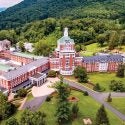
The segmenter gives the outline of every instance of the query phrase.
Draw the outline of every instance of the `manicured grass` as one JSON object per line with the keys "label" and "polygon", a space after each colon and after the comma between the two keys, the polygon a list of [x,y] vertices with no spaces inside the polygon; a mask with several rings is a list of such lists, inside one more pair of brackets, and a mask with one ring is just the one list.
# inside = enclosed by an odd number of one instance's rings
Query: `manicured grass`
{"label": "manicured grass", "polygon": [[125,98],[121,97],[119,98],[112,98],[112,102],[110,104],[119,111],[124,114],[125,114]]}
{"label": "manicured grass", "polygon": [[27,97],[27,101],[31,101],[34,97],[33,97],[32,93],[28,93]]}
{"label": "manicured grass", "polygon": [[99,43],[94,43],[86,46],[86,51],[81,51],[80,54],[82,56],[92,56],[94,52],[95,53],[96,53],[100,51],[105,49],[107,47],[101,47],[97,44]]}
{"label": "manicured grass", "polygon": [[[66,125],[83,125],[82,119],[87,117],[91,118],[93,122],[94,122],[96,114],[97,111],[100,106],[100,104],[95,101],[95,100],[88,96],[83,96],[83,93],[76,91],[72,90],[71,95],[71,96],[75,96],[75,97],[79,98],[79,102],[78,103],[79,107],[79,111],[78,118],[71,123],[65,124]],[[46,118],[47,125],[57,125],[56,121],[56,117],[55,116],[56,110],[57,98],[55,97],[54,96],[50,102],[46,102],[41,106],[39,110],[46,113],[47,117]],[[109,111],[107,111],[110,122],[111,125],[122,125],[122,121],[112,113]]]}
{"label": "manicured grass", "polygon": [[116,74],[114,73],[90,73],[88,76],[90,81],[94,84],[99,83],[100,85],[101,86],[105,88],[107,92],[108,91],[111,91],[109,89],[109,85],[112,79],[113,80],[122,81],[125,85],[125,78],[120,78],[116,77]]}

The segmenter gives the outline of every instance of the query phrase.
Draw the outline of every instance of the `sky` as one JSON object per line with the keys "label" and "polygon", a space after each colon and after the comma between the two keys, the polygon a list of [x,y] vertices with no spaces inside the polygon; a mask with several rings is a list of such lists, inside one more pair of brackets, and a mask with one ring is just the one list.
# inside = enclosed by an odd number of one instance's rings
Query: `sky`
{"label": "sky", "polygon": [[0,0],[0,8],[4,7],[7,8],[19,3],[20,2],[24,0]]}

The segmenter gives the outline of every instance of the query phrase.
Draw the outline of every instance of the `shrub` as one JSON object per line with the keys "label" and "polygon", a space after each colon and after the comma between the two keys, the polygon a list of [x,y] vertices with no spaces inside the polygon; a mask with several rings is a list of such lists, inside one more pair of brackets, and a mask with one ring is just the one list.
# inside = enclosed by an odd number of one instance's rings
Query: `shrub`
{"label": "shrub", "polygon": [[109,93],[107,100],[107,102],[112,102],[111,93]]}
{"label": "shrub", "polygon": [[111,90],[119,92],[125,92],[125,88],[124,84],[120,81],[118,81],[112,80],[109,86],[110,90]]}
{"label": "shrub", "polygon": [[50,99],[53,97],[49,96],[46,98],[47,103],[48,102],[52,100]]}
{"label": "shrub", "polygon": [[48,73],[48,77],[56,77],[56,71],[50,70]]}
{"label": "shrub", "polygon": [[83,94],[84,96],[88,96],[89,95],[87,91],[84,91]]}
{"label": "shrub", "polygon": [[101,92],[105,91],[105,88],[101,87],[100,84],[97,83],[93,88],[93,90],[98,91],[96,92]]}
{"label": "shrub", "polygon": [[19,90],[18,91],[17,93],[19,97],[25,97],[27,94],[27,90],[23,88]]}

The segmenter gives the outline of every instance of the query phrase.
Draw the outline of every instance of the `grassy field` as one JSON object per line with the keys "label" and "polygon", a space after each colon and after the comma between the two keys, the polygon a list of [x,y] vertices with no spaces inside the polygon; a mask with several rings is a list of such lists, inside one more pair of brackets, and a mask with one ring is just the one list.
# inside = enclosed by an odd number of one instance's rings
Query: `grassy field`
{"label": "grassy field", "polygon": [[33,97],[32,93],[29,93],[27,96],[27,101],[31,101],[34,97]]}
{"label": "grassy field", "polygon": [[96,53],[100,51],[105,49],[107,47],[101,47],[97,44],[99,43],[94,43],[86,46],[86,51],[81,51],[80,54],[82,56],[92,56],[94,52],[95,53]]}
{"label": "grassy field", "polygon": [[[100,106],[100,104],[95,101],[95,100],[88,96],[87,97],[83,96],[83,94],[81,92],[75,91],[72,90],[71,96],[75,96],[75,97],[79,98],[79,102],[78,103],[79,107],[80,111],[79,109],[78,119],[75,120],[71,123],[65,124],[68,125],[83,125],[82,119],[84,118],[88,118],[88,117],[92,119],[92,121],[94,121],[96,114],[97,111]],[[53,97],[51,101],[50,102],[46,102],[41,106],[39,110],[46,113],[47,115],[46,119],[47,125],[57,125],[56,120],[55,114],[56,112],[56,106],[57,98]],[[118,118],[112,113],[109,111],[107,111],[110,122],[110,125],[122,125],[122,121]]]}
{"label": "grassy field", "polygon": [[111,91],[109,89],[109,85],[112,79],[113,80],[122,81],[125,85],[125,78],[120,78],[116,77],[115,73],[90,73],[88,76],[90,81],[94,84],[99,83],[100,85],[101,86],[105,88],[107,92],[108,91]]}
{"label": "grassy field", "polygon": [[[72,96],[74,96],[78,98],[79,100],[78,104],[79,106],[79,110],[78,119],[75,120],[71,123],[65,124],[68,125],[83,125],[82,119],[85,118],[89,118],[87,117],[91,118],[94,123],[95,116],[97,115],[95,115],[97,111],[100,106],[100,104],[95,101],[95,100],[88,96],[83,96],[83,93],[76,91],[72,90],[71,95]],[[39,110],[46,113],[47,117],[46,118],[47,125],[57,125],[56,123],[56,119],[55,115],[56,111],[56,105],[57,99],[55,95],[50,102],[46,102],[37,110]],[[110,125],[122,125],[122,121],[116,116],[108,110],[107,111],[110,122]],[[18,111],[11,117],[15,117],[18,121],[20,121],[21,115],[23,111]],[[5,125],[5,121],[3,121],[0,125]]]}
{"label": "grassy field", "polygon": [[112,102],[110,103],[111,105],[122,113],[125,114],[125,98],[121,97],[122,98],[112,98]]}

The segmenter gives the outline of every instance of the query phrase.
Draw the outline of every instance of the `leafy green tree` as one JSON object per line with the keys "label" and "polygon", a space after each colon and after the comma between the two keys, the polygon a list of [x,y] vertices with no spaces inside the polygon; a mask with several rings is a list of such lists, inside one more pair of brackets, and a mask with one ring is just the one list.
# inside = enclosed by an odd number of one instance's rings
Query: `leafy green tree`
{"label": "leafy green tree", "polygon": [[24,42],[20,41],[18,44],[19,48],[22,52],[25,52]]}
{"label": "leafy green tree", "polygon": [[15,113],[16,109],[14,105],[9,102],[8,101],[6,96],[1,93],[3,92],[0,92],[0,120],[6,119],[7,118],[13,114]]}
{"label": "leafy green tree", "polygon": [[56,88],[58,95],[58,100],[56,114],[57,120],[59,124],[67,123],[70,119],[71,115],[70,104],[68,100],[68,98],[70,94],[70,89],[68,85],[63,82],[63,77],[61,77],[60,80],[61,81],[57,83],[53,86]]}
{"label": "leafy green tree", "polygon": [[25,97],[27,94],[27,90],[23,88],[19,90],[18,89],[17,95],[20,97]]}
{"label": "leafy green tree", "polygon": [[120,81],[118,81],[112,80],[109,86],[110,90],[121,92],[124,92],[125,90],[125,85]]}
{"label": "leafy green tree", "polygon": [[52,49],[51,51],[51,46],[49,44],[42,41],[40,41],[35,44],[35,48],[34,52],[36,55],[40,55],[47,56],[51,53]]}
{"label": "leafy green tree", "polygon": [[96,115],[96,122],[95,120],[96,124],[97,125],[110,125],[108,117],[106,112],[105,109],[104,105],[102,105],[99,109]]}
{"label": "leafy green tree", "polygon": [[22,114],[21,116],[20,123],[22,125],[46,125],[45,119],[46,115],[46,114],[39,111],[33,112],[29,110],[25,110]]}
{"label": "leafy green tree", "polygon": [[56,77],[56,71],[52,70],[51,69],[48,73],[48,77]]}
{"label": "leafy green tree", "polygon": [[113,31],[110,33],[109,42],[109,49],[111,50],[115,48],[118,44],[119,39],[119,35],[118,35],[117,31]]}
{"label": "leafy green tree", "polygon": [[80,49],[80,45],[76,45],[75,48],[76,52],[80,52],[81,48]]}
{"label": "leafy green tree", "polygon": [[74,71],[74,76],[79,79],[77,80],[80,82],[87,82],[88,78],[86,69],[80,66],[77,66]]}
{"label": "leafy green tree", "polygon": [[6,122],[5,125],[19,125],[18,121],[16,120],[18,119],[16,119],[12,117],[13,118],[9,118]]}
{"label": "leafy green tree", "polygon": [[74,103],[72,107],[72,112],[73,118],[77,118],[78,112],[79,112],[79,108],[77,103]]}
{"label": "leafy green tree", "polygon": [[106,41],[106,35],[104,34],[99,34],[97,37],[97,41],[100,45],[102,47]]}
{"label": "leafy green tree", "polygon": [[122,78],[123,78],[125,74],[125,66],[122,64],[118,66],[118,71],[117,69],[116,76]]}

